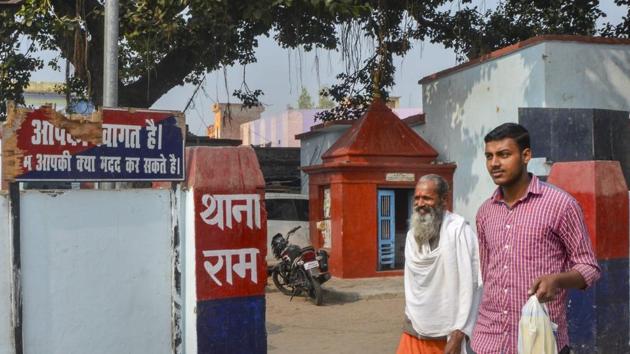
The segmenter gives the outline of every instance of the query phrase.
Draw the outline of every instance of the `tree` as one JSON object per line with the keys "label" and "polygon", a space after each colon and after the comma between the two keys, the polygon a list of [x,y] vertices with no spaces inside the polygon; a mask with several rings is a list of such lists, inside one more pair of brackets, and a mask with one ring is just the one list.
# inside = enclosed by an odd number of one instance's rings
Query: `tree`
{"label": "tree", "polygon": [[[300,46],[307,51],[317,48],[332,49],[339,48],[349,59],[358,58],[354,42],[362,37],[377,43],[376,50],[363,62],[347,69],[340,77],[342,84],[330,88],[330,97],[338,101],[363,104],[375,94],[386,98],[387,88],[393,86],[393,72],[392,55],[402,55],[409,49],[411,40],[424,38],[436,8],[449,0],[410,0],[405,2],[342,0],[249,0],[240,1],[219,0],[120,0],[120,58],[119,105],[124,106],[148,107],[171,88],[187,82],[198,84],[206,72],[237,63],[246,65],[255,61],[254,52],[258,36],[273,33],[277,42],[284,47]],[[68,81],[74,83],[83,82],[82,92],[98,105],[102,102],[103,6],[100,0],[28,0],[16,10],[3,10],[24,26],[1,23],[5,31],[27,38],[42,48],[59,50],[62,59],[70,60],[74,71]],[[262,91],[250,90],[245,83],[235,94],[242,101],[255,104]],[[408,12],[423,20],[411,27]]]}
{"label": "tree", "polygon": [[499,3],[495,9],[482,12],[476,7],[464,7],[452,13],[444,12],[437,16],[432,41],[442,43],[448,48],[454,48],[460,60],[473,59],[498,49],[538,35],[551,34],[595,35],[600,32],[596,27],[596,21],[606,15],[598,8],[599,0],[506,0]]}
{"label": "tree", "polygon": [[[403,56],[410,48],[413,42],[427,39],[454,49],[459,60],[472,59],[511,44],[542,34],[570,34],[593,35],[603,31],[596,29],[596,21],[606,15],[598,8],[599,0],[549,0],[501,0],[494,10],[481,11],[468,0],[457,2],[457,7],[447,7],[443,1],[371,2],[372,11],[352,20],[361,25],[363,35],[372,39],[375,47],[374,55],[366,60],[361,68],[352,72],[343,73],[338,76],[339,82],[323,93],[326,97],[330,97],[340,105],[318,115],[315,119],[330,120],[349,118],[358,118],[365,110],[372,97],[379,96],[385,100],[387,96],[387,89],[392,86],[395,69],[392,62],[392,55]],[[622,24],[610,31],[617,35],[630,27]],[[615,0],[619,5],[628,4],[630,0]]]}
{"label": "tree", "polygon": [[[536,35],[549,33],[618,35],[622,32],[628,33],[628,15],[621,25],[607,24],[605,30],[598,30],[595,25],[597,20],[604,15],[598,7],[598,0],[504,0],[493,10],[481,11],[468,0],[457,1],[456,10],[449,11],[452,0],[361,1],[353,0],[120,0],[120,7],[119,102],[121,106],[148,107],[173,87],[186,83],[199,84],[206,73],[236,63],[245,65],[256,61],[254,53],[260,36],[274,34],[274,39],[285,48],[300,46],[306,51],[318,48],[339,50],[343,54],[345,67],[337,82],[322,93],[339,104],[317,117],[323,120],[359,117],[373,97],[387,99],[388,91],[393,85],[395,69],[392,56],[404,56],[415,42],[427,39],[455,49],[460,59],[471,58]],[[102,101],[103,19],[103,1],[96,0],[26,0],[21,6],[1,9],[0,40],[0,59],[5,66],[0,66],[0,100],[20,97],[29,77],[29,73],[43,64],[32,56],[33,50],[19,51],[19,43],[25,39],[33,48],[58,50],[61,57],[48,64],[57,65],[60,58],[71,61],[74,71],[68,78],[72,90],[90,97],[98,106]],[[246,104],[258,104],[262,91],[249,89],[245,81],[233,94]],[[363,59],[364,47],[373,47]],[[627,5],[628,0],[614,0],[621,5]]]}
{"label": "tree", "polygon": [[313,108],[313,104],[312,99],[310,95],[305,87],[301,87],[301,93],[298,99],[298,108],[301,109],[309,109]]}
{"label": "tree", "polygon": [[604,26],[602,30],[602,36],[611,37],[626,38],[630,38],[630,0],[614,0],[615,4],[621,7],[625,6],[626,10],[626,13],[619,24],[614,24],[607,22]]}
{"label": "tree", "polygon": [[[255,61],[254,51],[258,43],[257,37],[274,31],[277,42],[286,47],[302,45],[308,50],[314,47],[333,49],[336,44],[334,25],[352,16],[355,6],[318,1],[272,0],[241,1],[221,0],[120,0],[119,102],[121,106],[148,107],[173,87],[186,83],[198,84],[206,72],[237,63],[245,65]],[[1,46],[2,58],[15,57],[18,52],[17,43],[22,39],[32,42],[34,48],[57,50],[61,56],[51,64],[56,65],[59,59],[69,59],[74,69],[71,79],[76,79],[83,83],[83,90],[98,106],[102,101],[103,47],[103,2],[98,0],[27,0],[19,7],[2,8],[0,31],[8,44]],[[27,52],[21,66],[11,66],[8,74],[0,78],[4,85],[26,69],[33,69],[42,64],[30,56],[33,52]],[[238,94],[241,99],[260,96],[263,92],[249,90],[245,84]],[[20,96],[26,82],[21,80],[11,95]],[[12,97],[3,92],[1,99]]]}
{"label": "tree", "polygon": [[326,93],[329,88],[325,87],[319,92],[319,98],[317,108],[324,109],[331,109],[335,107],[335,103],[326,95]]}
{"label": "tree", "polygon": [[[356,119],[364,113],[372,99],[376,97],[384,100],[388,99],[388,91],[394,84],[395,67],[393,61],[393,55],[403,56],[409,51],[415,41],[421,41],[429,37],[436,17],[440,14],[439,7],[451,1],[443,0],[412,0],[407,1],[376,1],[364,2],[369,4],[370,12],[360,12],[350,21],[344,24],[345,28],[341,32],[341,36],[351,43],[357,41],[354,37],[363,36],[374,48],[373,52],[359,65],[355,65],[354,70],[347,70],[337,76],[339,82],[320,93],[325,97],[330,98],[338,104],[331,109],[317,114],[315,119],[325,121],[343,119]],[[343,53],[348,56],[352,58],[352,53]]]}
{"label": "tree", "polygon": [[[4,118],[4,112],[6,112],[6,100],[13,100],[19,103],[24,103],[22,94],[23,90],[28,84],[30,80],[31,72],[41,68],[43,65],[42,61],[29,55],[37,49],[33,43],[21,54],[19,36],[20,30],[27,24],[18,22],[12,14],[13,7],[6,7],[0,10],[0,52],[0,121]],[[9,29],[15,27],[15,31]]]}

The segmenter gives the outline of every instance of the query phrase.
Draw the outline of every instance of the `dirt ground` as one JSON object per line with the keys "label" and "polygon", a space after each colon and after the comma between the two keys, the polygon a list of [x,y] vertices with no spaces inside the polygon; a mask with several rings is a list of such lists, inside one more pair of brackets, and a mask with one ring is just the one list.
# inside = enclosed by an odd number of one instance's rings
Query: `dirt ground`
{"label": "dirt ground", "polygon": [[268,337],[268,354],[299,353],[308,354],[325,353],[348,354],[389,354],[395,352],[401,334],[404,308],[404,300],[403,296],[386,298],[360,300],[352,302],[328,301],[324,296],[324,305],[318,307],[309,302],[303,297],[296,297],[292,300],[275,289],[267,286],[266,303],[266,322]]}

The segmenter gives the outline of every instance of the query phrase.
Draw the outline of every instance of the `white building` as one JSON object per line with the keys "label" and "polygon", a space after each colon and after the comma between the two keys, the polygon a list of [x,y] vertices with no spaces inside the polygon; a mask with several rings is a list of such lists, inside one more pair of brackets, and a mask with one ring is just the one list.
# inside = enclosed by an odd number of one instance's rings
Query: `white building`
{"label": "white building", "polygon": [[483,138],[493,128],[506,122],[518,122],[518,107],[569,108],[591,108],[630,111],[630,40],[596,38],[592,37],[550,35],[533,38],[493,52],[483,57],[428,76],[420,80],[422,87],[423,109],[426,115],[426,123],[413,128],[439,152],[440,160],[456,162],[457,166],[454,178],[454,210],[473,222],[478,208],[496,188],[486,171],[483,150]]}
{"label": "white building", "polygon": [[271,115],[265,115],[261,118],[241,125],[241,138],[244,145],[280,147],[299,147],[300,143],[294,136],[308,130],[314,123],[315,114],[323,110],[320,109],[290,109],[279,114]]}
{"label": "white building", "polygon": [[[244,145],[279,147],[300,147],[300,140],[295,136],[310,131],[312,127],[317,127],[323,123],[320,121],[315,121],[315,115],[324,109],[290,109],[277,115],[264,115],[260,119],[247,123],[241,124],[241,138]],[[421,110],[417,108],[394,108],[393,111],[402,119],[421,114]]]}

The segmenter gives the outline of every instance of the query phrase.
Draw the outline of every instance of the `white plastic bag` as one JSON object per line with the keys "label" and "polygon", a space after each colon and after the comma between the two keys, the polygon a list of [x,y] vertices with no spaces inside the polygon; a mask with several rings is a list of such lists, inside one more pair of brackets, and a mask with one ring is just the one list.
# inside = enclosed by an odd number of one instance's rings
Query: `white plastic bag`
{"label": "white plastic bag", "polygon": [[519,354],[558,354],[556,339],[554,333],[557,329],[557,325],[550,320],[547,308],[545,304],[541,304],[536,296],[532,295],[522,309],[521,317],[519,322],[518,351]]}

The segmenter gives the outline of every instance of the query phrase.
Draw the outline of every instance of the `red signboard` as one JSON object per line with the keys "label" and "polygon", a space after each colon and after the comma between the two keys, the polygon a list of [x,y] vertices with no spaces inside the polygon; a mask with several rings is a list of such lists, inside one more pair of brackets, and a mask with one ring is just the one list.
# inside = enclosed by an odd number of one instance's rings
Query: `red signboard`
{"label": "red signboard", "polygon": [[196,241],[196,273],[198,301],[232,297],[263,295],[267,277],[265,257],[266,245],[266,218],[263,201],[263,193],[254,191],[233,193],[214,193],[206,189],[194,189]]}

